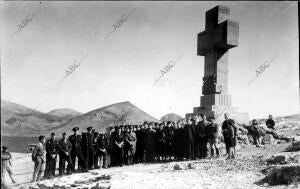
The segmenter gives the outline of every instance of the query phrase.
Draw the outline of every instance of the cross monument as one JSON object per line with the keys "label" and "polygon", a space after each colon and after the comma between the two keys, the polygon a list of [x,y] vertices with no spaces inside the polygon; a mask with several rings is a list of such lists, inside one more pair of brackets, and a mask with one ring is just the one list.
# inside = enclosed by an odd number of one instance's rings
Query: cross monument
{"label": "cross monument", "polygon": [[237,112],[237,108],[232,107],[231,95],[228,95],[228,54],[230,49],[238,46],[239,28],[239,23],[231,20],[229,21],[230,9],[219,5],[206,12],[205,27],[205,31],[198,34],[197,51],[197,55],[205,57],[204,73],[202,91],[203,96],[200,97],[200,107],[195,107],[192,114],[186,114],[187,117],[194,115],[198,115],[202,113],[206,114],[208,116],[215,116],[219,122],[224,120],[223,115],[225,113],[229,113],[232,118],[241,123],[248,123],[249,117],[248,113],[243,113]]}

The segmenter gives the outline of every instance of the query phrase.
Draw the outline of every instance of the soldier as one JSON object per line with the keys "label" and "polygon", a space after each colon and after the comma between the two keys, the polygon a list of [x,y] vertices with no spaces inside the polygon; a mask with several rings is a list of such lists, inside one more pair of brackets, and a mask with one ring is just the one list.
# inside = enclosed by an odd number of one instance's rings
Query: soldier
{"label": "soldier", "polygon": [[50,179],[54,177],[55,175],[56,165],[57,155],[59,150],[58,146],[58,142],[56,139],[56,135],[55,133],[51,133],[51,137],[50,139],[46,141],[46,166],[45,175],[45,179]]}
{"label": "soldier", "polygon": [[208,127],[209,132],[208,133],[208,140],[210,145],[211,153],[211,157],[214,157],[215,153],[217,158],[218,158],[220,154],[219,151],[219,141],[221,134],[221,129],[220,125],[216,123],[215,119],[212,115],[210,118],[210,122],[211,122]]}
{"label": "soldier", "polygon": [[76,159],[77,157],[78,163],[78,170],[85,171],[86,171],[86,167],[85,166],[83,157],[81,147],[81,141],[82,139],[80,135],[78,135],[78,132],[79,128],[77,127],[75,127],[71,130],[73,130],[74,134],[69,137],[69,140],[72,146],[71,147],[71,152],[72,168],[72,172],[75,172],[75,167]]}
{"label": "soldier", "polygon": [[199,133],[198,137],[199,141],[199,150],[200,158],[206,158],[207,156],[207,147],[208,139],[206,135],[206,130],[209,123],[206,118],[206,115],[202,114],[201,115],[202,120],[199,123],[198,129],[199,129],[198,133]]}
{"label": "soldier", "polygon": [[67,161],[68,164],[67,169],[67,173],[69,176],[72,172],[72,167],[73,167],[72,163],[71,156],[72,145],[69,140],[66,133],[62,133],[62,138],[59,142],[59,174],[61,177],[64,173],[65,169],[65,162]]}
{"label": "soldier", "polygon": [[82,133],[82,140],[81,142],[82,152],[85,164],[86,169],[91,170],[93,169],[94,163],[94,133],[92,132],[92,128],[94,127],[87,127],[87,131],[86,133]]}
{"label": "soldier", "polygon": [[133,163],[133,158],[136,151],[136,144],[137,140],[136,135],[133,131],[133,126],[129,126],[128,128],[128,132],[125,135],[125,147],[124,145],[126,156],[126,162],[128,165],[132,165]]}
{"label": "soldier", "polygon": [[123,166],[124,158],[124,135],[123,135],[121,130],[120,127],[116,127],[116,132],[114,136],[113,137],[114,147],[113,145],[114,151],[113,149],[115,156],[115,161],[116,165],[121,167]]}
{"label": "soldier", "polygon": [[39,136],[39,141],[35,147],[32,153],[32,160],[34,161],[35,165],[34,167],[33,178],[32,182],[40,181],[41,178],[43,173],[45,170],[45,166],[46,160],[45,155],[46,151],[45,142],[46,144],[45,136]]}
{"label": "soldier", "polygon": [[[107,164],[108,148],[108,144],[109,146],[107,139],[106,139],[104,134],[102,133],[101,132],[98,138],[97,137],[96,145],[96,149],[95,153],[96,153],[95,165],[94,165],[97,169],[102,167],[103,168],[107,168]],[[100,157],[100,166],[98,165],[98,161]],[[102,161],[102,165],[101,167],[101,163]]]}
{"label": "soldier", "polygon": [[6,146],[2,146],[1,159],[1,188],[8,188],[5,178],[6,172],[7,172],[12,182],[12,183],[16,183],[15,178],[14,180],[13,173],[11,167],[11,163],[10,161],[12,157],[10,153],[9,151],[8,153],[8,148]]}

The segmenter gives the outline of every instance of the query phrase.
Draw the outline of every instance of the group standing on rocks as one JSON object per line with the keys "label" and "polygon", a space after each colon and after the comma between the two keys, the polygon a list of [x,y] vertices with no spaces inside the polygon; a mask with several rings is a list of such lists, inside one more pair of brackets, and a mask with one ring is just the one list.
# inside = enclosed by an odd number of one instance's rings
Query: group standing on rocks
{"label": "group standing on rocks", "polygon": [[[65,174],[69,175],[76,172],[88,172],[88,170],[105,168],[142,163],[193,160],[205,158],[217,158],[221,156],[220,145],[222,141],[225,142],[227,159],[235,158],[235,149],[237,142],[238,128],[234,120],[229,118],[227,113],[223,115],[225,119],[221,125],[216,122],[215,117],[206,118],[206,115],[194,116],[193,118],[183,119],[177,122],[165,121],[161,123],[149,122],[145,121],[142,125],[123,125],[112,127],[108,127],[105,132],[98,132],[91,127],[86,127],[87,131],[80,134],[78,126],[73,128],[73,135],[69,136],[65,133],[62,133],[62,139],[56,140],[56,133],[51,133],[50,139],[46,140],[46,136],[39,136],[39,140],[32,153],[32,160],[34,163],[33,182],[39,181],[43,178],[50,179],[55,176],[56,166],[56,162],[59,156],[59,175],[62,176]],[[7,146],[2,146],[3,150],[1,156],[1,182],[5,183],[4,176],[7,171],[11,179],[15,183],[10,163],[11,155],[8,151]],[[254,141],[260,147],[260,131],[256,120],[253,120],[251,125]],[[266,125],[270,128],[274,128],[275,123],[270,115]],[[75,168],[77,163],[77,170]]]}

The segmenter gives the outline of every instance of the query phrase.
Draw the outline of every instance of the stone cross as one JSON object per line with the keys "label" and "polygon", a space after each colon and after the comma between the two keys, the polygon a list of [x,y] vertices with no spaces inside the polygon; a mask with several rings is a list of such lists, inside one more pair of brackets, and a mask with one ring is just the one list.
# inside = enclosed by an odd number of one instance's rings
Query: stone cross
{"label": "stone cross", "polygon": [[238,46],[239,24],[228,19],[230,10],[229,8],[222,6],[216,6],[206,12],[205,27],[205,31],[198,34],[197,54],[200,56],[205,56],[205,66],[202,91],[203,96],[200,97],[200,106],[194,107],[193,109],[193,113],[187,113],[186,118],[196,115],[204,114],[208,117],[213,115],[216,119],[220,123],[224,120],[223,113],[229,113],[231,118],[235,119],[239,123],[249,124],[249,115],[246,113],[238,112],[238,108],[232,106],[231,95],[228,94],[228,49]]}
{"label": "stone cross", "polygon": [[238,46],[239,24],[236,22],[229,20],[230,9],[226,7],[222,6],[217,6],[212,9],[206,12],[205,31],[198,34],[197,54],[201,56],[205,56],[205,68],[203,82],[202,93],[203,95],[218,94],[227,94],[228,80],[228,49]]}

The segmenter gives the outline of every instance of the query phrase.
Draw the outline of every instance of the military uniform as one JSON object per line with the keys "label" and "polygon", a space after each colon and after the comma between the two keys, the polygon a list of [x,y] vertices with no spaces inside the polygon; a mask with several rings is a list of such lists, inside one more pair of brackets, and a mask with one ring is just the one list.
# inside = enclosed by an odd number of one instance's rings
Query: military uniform
{"label": "military uniform", "polygon": [[[86,169],[84,162],[84,161],[81,148],[81,141],[82,139],[80,135],[74,134],[69,137],[69,140],[72,146],[71,147],[71,154],[72,168],[72,172],[75,172],[75,168],[76,158],[78,159],[78,169],[83,171],[84,170]],[[73,131],[75,130],[78,131],[78,127],[76,128],[74,128]]]}
{"label": "military uniform", "polygon": [[125,135],[125,147],[124,145],[126,156],[126,162],[128,165],[133,164],[133,158],[136,151],[136,144],[137,140],[136,135],[132,130],[131,132],[127,132]]}
{"label": "military uniform", "polygon": [[[94,163],[94,134],[90,132],[86,133],[82,133],[82,139],[81,144],[83,156],[84,157],[85,167],[89,169],[93,169]],[[91,130],[91,127],[88,127],[88,129],[90,128]]]}
{"label": "military uniform", "polygon": [[72,146],[69,140],[67,139],[61,139],[59,142],[59,174],[62,175],[64,174],[65,168],[65,162],[67,161],[68,164],[67,169],[67,174],[71,174],[72,168],[73,167],[71,157],[71,152]]}
{"label": "military uniform", "polygon": [[46,165],[45,176],[44,176],[47,180],[47,178],[51,178],[55,176],[56,164],[57,155],[59,150],[58,142],[57,140],[49,139],[46,143]]}

